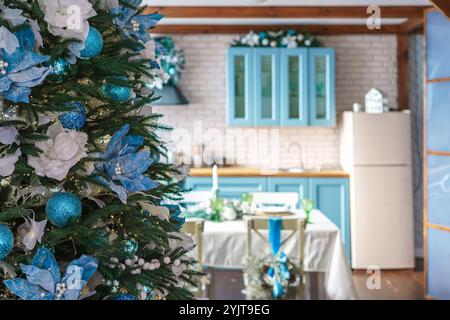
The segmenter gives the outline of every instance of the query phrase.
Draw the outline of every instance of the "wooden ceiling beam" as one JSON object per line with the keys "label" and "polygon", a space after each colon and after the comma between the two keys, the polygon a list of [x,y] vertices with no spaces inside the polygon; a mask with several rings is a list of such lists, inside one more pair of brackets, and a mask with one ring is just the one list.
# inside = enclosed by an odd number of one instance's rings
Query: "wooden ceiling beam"
{"label": "wooden ceiling beam", "polygon": [[423,31],[424,21],[423,17],[421,18],[412,18],[403,23],[399,26],[399,32],[402,33],[408,33],[421,32]]}
{"label": "wooden ceiling beam", "polygon": [[[148,13],[156,11],[168,18],[366,18],[371,14],[367,12],[367,6],[284,6],[280,7],[268,6],[244,6],[210,7],[204,6],[188,7],[166,6],[154,7],[150,6],[144,11]],[[383,18],[413,18],[422,17],[424,9],[429,8],[424,6],[380,6],[381,10],[381,14]]]}
{"label": "wooden ceiling beam", "polygon": [[400,32],[398,25],[385,25],[379,30],[376,29],[372,30],[368,29],[366,25],[168,25],[160,24],[151,31],[152,33],[169,34],[245,34],[251,31],[257,32],[271,30],[283,30],[292,29],[300,31],[307,31],[317,35],[328,35],[351,34],[395,34]]}
{"label": "wooden ceiling beam", "polygon": [[449,18],[450,18],[450,1],[446,0],[431,0],[431,1],[434,5],[437,8]]}

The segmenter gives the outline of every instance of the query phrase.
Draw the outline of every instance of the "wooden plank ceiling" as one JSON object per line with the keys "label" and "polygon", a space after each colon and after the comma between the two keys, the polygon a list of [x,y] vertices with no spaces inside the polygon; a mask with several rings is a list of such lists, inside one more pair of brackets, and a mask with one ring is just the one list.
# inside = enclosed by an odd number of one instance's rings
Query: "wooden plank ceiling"
{"label": "wooden plank ceiling", "polygon": [[448,17],[450,18],[450,1],[448,0],[431,0],[431,1],[435,6],[436,7]]}
{"label": "wooden plank ceiling", "polygon": [[[356,34],[367,33],[371,34],[380,33],[409,33],[421,29],[423,25],[423,10],[428,7],[421,6],[380,6],[382,18],[400,18],[409,19],[404,23],[399,25],[387,24],[382,24],[381,29],[368,29],[366,25],[348,25],[344,24],[334,25],[329,24],[299,25],[287,25],[265,24],[261,26],[257,25],[227,24],[160,24],[152,32],[161,33],[194,34],[203,33],[240,34],[251,31],[295,29],[302,31],[307,30],[316,34]],[[160,12],[165,18],[204,19],[212,19],[216,18],[223,19],[261,18],[282,19],[302,18],[313,19],[367,19],[371,14],[366,6],[317,6],[261,7],[249,6],[227,7],[208,7],[204,6],[186,7],[166,6],[168,7],[147,7],[146,12]]]}

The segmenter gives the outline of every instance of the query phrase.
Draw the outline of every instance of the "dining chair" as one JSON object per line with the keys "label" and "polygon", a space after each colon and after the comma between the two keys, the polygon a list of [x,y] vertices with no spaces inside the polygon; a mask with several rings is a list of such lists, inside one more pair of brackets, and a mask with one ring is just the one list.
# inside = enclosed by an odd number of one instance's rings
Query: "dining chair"
{"label": "dining chair", "polygon": [[192,236],[196,244],[196,256],[198,267],[198,271],[201,272],[203,271],[203,265],[202,246],[204,226],[204,220],[196,218],[190,218],[185,221],[185,223],[180,231],[191,236]]}
{"label": "dining chair", "polygon": [[273,192],[256,192],[250,194],[253,198],[253,204],[258,208],[266,206],[278,206],[287,210],[296,210],[299,205],[299,194],[294,192],[279,193]]}
{"label": "dining chair", "polygon": [[212,194],[211,191],[192,191],[190,192],[182,193],[183,199],[178,202],[181,204],[187,206],[197,205],[204,202],[209,201],[207,200],[211,199]]}
{"label": "dining chair", "polygon": [[[297,235],[298,247],[298,267],[300,271],[301,278],[301,282],[299,285],[299,298],[305,298],[304,285],[305,278],[304,269],[304,258],[305,236],[305,232],[306,218],[292,218],[282,218],[282,230],[291,231],[287,237],[282,237],[281,241],[280,250],[282,250],[287,241]],[[256,234],[264,241],[270,251],[270,243],[268,239],[268,236],[260,232],[269,230],[269,217],[249,217],[246,222],[247,224],[247,258],[253,257],[252,245],[253,241],[253,235]]]}
{"label": "dining chair", "polygon": [[[180,232],[182,232],[191,236],[196,244],[196,251],[197,269],[199,272],[203,272],[203,256],[202,252],[203,248],[203,242],[204,220],[202,219],[195,218],[191,218],[186,220]],[[198,297],[202,297],[205,290],[205,281],[201,280]]]}

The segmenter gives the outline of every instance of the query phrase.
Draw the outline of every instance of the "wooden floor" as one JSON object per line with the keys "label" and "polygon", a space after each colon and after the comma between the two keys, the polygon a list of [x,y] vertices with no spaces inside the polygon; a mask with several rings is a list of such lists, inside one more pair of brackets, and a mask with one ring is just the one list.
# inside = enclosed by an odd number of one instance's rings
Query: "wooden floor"
{"label": "wooden floor", "polygon": [[[367,280],[371,275],[362,270],[355,271],[353,273],[353,278],[359,299],[366,300],[421,300],[424,298],[423,294],[422,271],[406,270],[381,270],[380,289],[368,289]],[[209,299],[214,300],[243,300],[244,298],[241,292],[244,287],[242,279],[242,272],[235,270],[218,270],[210,273],[210,283],[207,294]]]}
{"label": "wooden floor", "polygon": [[361,270],[362,271],[353,271],[353,278],[359,299],[370,300],[420,300],[424,299],[423,284],[423,271],[405,270],[382,270],[381,273],[380,289],[368,289],[367,280],[370,275]]}

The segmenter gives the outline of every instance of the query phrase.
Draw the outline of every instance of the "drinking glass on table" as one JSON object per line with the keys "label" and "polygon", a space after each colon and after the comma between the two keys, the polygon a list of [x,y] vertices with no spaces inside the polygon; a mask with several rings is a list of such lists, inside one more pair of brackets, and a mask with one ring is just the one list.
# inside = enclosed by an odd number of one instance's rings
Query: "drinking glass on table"
{"label": "drinking glass on table", "polygon": [[310,222],[310,214],[314,208],[314,201],[311,199],[302,199],[302,207],[303,209],[306,213],[306,224],[309,224]]}

